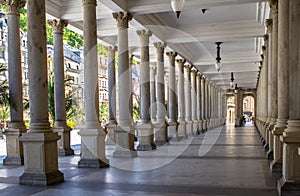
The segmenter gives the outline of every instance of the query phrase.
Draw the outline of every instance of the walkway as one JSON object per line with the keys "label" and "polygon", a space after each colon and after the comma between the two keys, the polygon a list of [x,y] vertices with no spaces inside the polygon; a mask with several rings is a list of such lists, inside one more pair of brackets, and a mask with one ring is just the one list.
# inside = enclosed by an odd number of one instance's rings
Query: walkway
{"label": "walkway", "polygon": [[23,167],[5,167],[0,164],[0,195],[70,195],[157,195],[170,195],[174,196],[199,195],[228,195],[259,196],[278,195],[275,186],[275,182],[269,169],[269,164],[265,157],[258,135],[254,127],[250,126],[241,128],[227,127],[211,130],[205,134],[190,139],[179,141],[171,141],[171,145],[167,145],[153,152],[141,152],[139,158],[129,159],[115,159],[110,157],[114,148],[114,145],[107,145],[107,152],[113,166],[107,169],[78,169],[76,166],[80,156],[64,157],[59,159],[60,169],[65,175],[65,182],[54,186],[46,187],[39,187],[21,186],[17,184],[19,175],[23,172]]}

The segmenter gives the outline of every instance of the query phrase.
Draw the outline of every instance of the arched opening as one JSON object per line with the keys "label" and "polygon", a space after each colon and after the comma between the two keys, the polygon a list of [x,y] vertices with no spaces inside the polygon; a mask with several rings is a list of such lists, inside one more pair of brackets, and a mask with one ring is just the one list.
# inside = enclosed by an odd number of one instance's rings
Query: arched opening
{"label": "arched opening", "polygon": [[243,110],[244,124],[247,125],[252,125],[254,121],[255,117],[255,100],[253,96],[246,95],[243,99]]}
{"label": "arched opening", "polygon": [[227,98],[227,112],[226,125],[233,125],[234,127],[235,121],[235,108],[236,110],[235,103],[235,96],[231,96]]}

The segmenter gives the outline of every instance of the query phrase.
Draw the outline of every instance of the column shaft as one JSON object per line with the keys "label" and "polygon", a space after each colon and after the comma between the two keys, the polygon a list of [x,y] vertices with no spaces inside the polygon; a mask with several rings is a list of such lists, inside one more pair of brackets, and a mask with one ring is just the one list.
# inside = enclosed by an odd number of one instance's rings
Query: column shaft
{"label": "column shaft", "polygon": [[186,131],[187,135],[189,134],[193,135],[192,125],[192,121],[191,114],[192,116],[191,109],[191,101],[192,103],[191,96],[191,73],[190,75],[191,69],[190,71],[191,66],[189,65],[185,65],[184,70],[184,97],[185,111],[185,115],[184,115],[186,123]]}
{"label": "column shaft", "polygon": [[178,95],[178,121],[179,125],[177,134],[178,138],[181,137],[187,137],[186,127],[185,116],[185,104],[184,95],[185,91],[184,82],[184,65],[186,61],[183,59],[179,59],[177,60],[178,66],[178,85],[177,89]]}

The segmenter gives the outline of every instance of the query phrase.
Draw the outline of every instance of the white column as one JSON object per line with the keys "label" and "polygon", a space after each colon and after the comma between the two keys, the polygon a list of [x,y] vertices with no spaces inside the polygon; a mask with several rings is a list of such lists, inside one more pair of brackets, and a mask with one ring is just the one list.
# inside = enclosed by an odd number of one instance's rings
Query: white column
{"label": "white column", "polygon": [[8,75],[10,103],[10,121],[11,121],[7,130],[5,130],[7,155],[3,162],[4,165],[24,165],[23,144],[19,141],[19,137],[26,132],[26,130],[23,119],[23,105],[22,82],[22,76],[20,43],[19,10],[25,6],[25,1],[18,0],[20,1],[5,1],[4,5],[6,6],[8,18],[8,55]]}
{"label": "white column", "polygon": [[108,51],[108,81],[109,101],[109,122],[106,126],[107,134],[108,137],[106,143],[111,143],[115,144],[115,130],[117,126],[116,115],[117,117],[116,102],[116,82],[115,63],[115,59],[116,47],[114,46],[108,46],[110,47],[106,47],[107,53]]}
{"label": "white column", "polygon": [[187,138],[186,124],[185,119],[185,104],[184,95],[185,91],[184,84],[184,65],[186,61],[183,59],[177,59],[178,67],[178,86],[177,90],[178,98],[178,130],[177,135],[178,133],[178,140],[179,138],[179,137],[183,137]]}
{"label": "white column", "polygon": [[64,59],[63,36],[63,32],[64,28],[68,25],[67,21],[63,20],[58,20],[54,19],[54,20],[47,21],[53,30],[54,42],[54,91],[55,113],[55,122],[53,127],[53,131],[57,132],[61,138],[58,142],[58,156],[66,156],[73,155],[74,152],[70,145],[70,133],[71,129],[66,123],[66,114],[65,91],[65,84],[64,63]]}
{"label": "white column", "polygon": [[206,108],[207,110],[206,95],[206,91],[207,93],[206,86],[206,81],[204,75],[202,75],[201,78],[201,103],[202,107],[201,110],[203,125],[203,132],[207,131],[207,117],[206,114],[207,116]]}
{"label": "white column", "polygon": [[192,116],[192,120],[193,124],[192,133],[193,135],[198,132],[198,126],[197,109],[198,105],[197,100],[197,88],[196,83],[197,83],[196,79],[196,75],[197,69],[193,68],[192,67],[191,74],[191,102]]}
{"label": "white column", "polygon": [[289,117],[287,129],[285,129],[281,138],[282,143],[283,141],[283,153],[282,178],[278,182],[278,188],[279,194],[284,195],[299,195],[300,191],[300,167],[299,169],[300,161],[299,151],[300,143],[300,97],[299,77],[300,73],[300,55],[299,51],[300,43],[300,36],[299,38],[300,30],[300,0],[288,0],[280,3],[289,3],[289,68]]}
{"label": "white column", "polygon": [[84,89],[85,111],[85,122],[84,127],[80,130],[79,134],[81,137],[81,159],[78,163],[78,167],[87,168],[94,168],[107,167],[109,163],[107,158],[106,160],[105,143],[105,139],[106,135],[103,129],[101,128],[99,118],[99,92],[98,79],[97,36],[96,3],[98,2],[95,0],[83,0],[83,20],[84,54]]}
{"label": "white column", "polygon": [[152,34],[152,32],[148,30],[138,30],[137,33],[140,38],[141,46],[141,56],[140,79],[140,93],[141,91],[140,98],[140,114],[141,119],[137,125],[139,144],[137,147],[137,151],[147,151],[152,150],[157,148],[154,142],[154,133],[153,126],[151,122],[150,111],[150,74],[149,49],[149,39]]}
{"label": "white column", "polygon": [[177,135],[177,105],[177,97],[175,69],[175,59],[177,55],[177,53],[175,52],[167,52],[166,54],[168,57],[169,63],[168,70],[169,74],[168,81],[168,124],[168,133],[171,135],[169,136]]}
{"label": "white column", "polygon": [[156,114],[157,116],[156,99],[156,73],[157,69],[155,65],[150,65],[150,104],[151,102],[150,106],[151,118],[152,123],[156,123],[155,122],[157,118]]}
{"label": "white column", "polygon": [[20,139],[23,143],[24,151],[24,172],[20,177],[18,182],[21,184],[45,186],[50,185],[64,181],[64,176],[58,169],[57,142],[59,138],[58,134],[53,132],[50,127],[48,112],[48,97],[47,64],[46,37],[46,19],[45,0],[34,0],[28,1],[27,8],[28,32],[28,49],[29,80],[30,114],[30,127],[28,132],[22,135]]}
{"label": "white column", "polygon": [[118,13],[113,13],[113,17],[116,19],[118,30],[118,98],[119,120],[118,125],[115,131],[116,143],[116,149],[113,154],[114,157],[136,157],[137,153],[134,148],[134,133],[135,129],[131,122],[130,106],[129,105],[131,94],[131,82],[129,62],[128,43],[128,23],[133,17],[130,13],[124,12]]}
{"label": "white column", "polygon": [[185,113],[186,129],[186,135],[193,135],[192,125],[193,127],[192,121],[191,114],[192,116],[191,109],[191,101],[192,103],[191,96],[191,73],[190,75],[191,70],[191,66],[188,64],[187,63],[184,67],[184,99],[185,109]]}
{"label": "white column", "polygon": [[200,134],[203,130],[202,111],[203,106],[202,103],[202,97],[203,91],[201,91],[201,76],[200,72],[197,72],[196,77],[196,93],[197,99],[196,97],[197,107],[196,109],[197,113],[198,127],[197,131],[198,129],[197,133]]}
{"label": "white column", "polygon": [[168,137],[167,126],[165,118],[166,118],[165,99],[165,86],[164,71],[165,73],[164,66],[164,55],[165,43],[159,42],[155,43],[154,42],[155,49],[156,47],[157,57],[157,67],[156,82],[156,86],[157,106],[156,104],[157,112],[157,121],[155,124],[155,144],[159,146],[165,145],[169,141]]}

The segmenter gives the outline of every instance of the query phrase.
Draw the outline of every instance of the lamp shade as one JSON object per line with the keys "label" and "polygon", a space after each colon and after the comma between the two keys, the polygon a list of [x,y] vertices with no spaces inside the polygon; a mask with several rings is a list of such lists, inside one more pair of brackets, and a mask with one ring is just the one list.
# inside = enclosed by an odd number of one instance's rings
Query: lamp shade
{"label": "lamp shade", "polygon": [[183,9],[185,4],[185,0],[171,0],[171,6],[173,10],[177,15],[177,18],[179,18],[179,16]]}
{"label": "lamp shade", "polygon": [[221,66],[221,62],[220,61],[216,61],[215,66],[218,72],[220,71]]}

